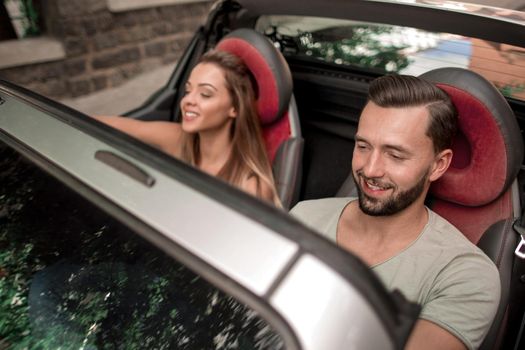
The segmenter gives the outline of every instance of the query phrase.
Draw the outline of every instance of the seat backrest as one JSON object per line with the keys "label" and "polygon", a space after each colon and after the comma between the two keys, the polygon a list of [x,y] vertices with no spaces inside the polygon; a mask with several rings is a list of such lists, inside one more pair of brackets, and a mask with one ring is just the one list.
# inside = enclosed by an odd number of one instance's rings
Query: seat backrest
{"label": "seat backrest", "polygon": [[425,73],[421,77],[433,82],[449,94],[458,111],[459,123],[459,131],[453,145],[454,154],[451,165],[445,174],[431,186],[429,193],[432,199],[430,203],[433,210],[439,213],[463,232],[473,243],[477,244],[481,236],[490,226],[498,221],[514,217],[519,215],[519,200],[514,185],[523,159],[523,143],[519,127],[514,113],[501,93],[488,81],[477,73],[462,68],[442,68]]}
{"label": "seat backrest", "polygon": [[241,58],[250,70],[255,79],[258,89],[257,105],[267,152],[272,165],[277,191],[284,208],[288,209],[295,204],[298,200],[301,183],[303,140],[301,134],[297,110],[292,94],[293,86],[291,72],[285,59],[267,37],[251,29],[243,28],[233,31],[226,36],[217,44],[216,49],[229,52]]}
{"label": "seat backrest", "polygon": [[511,286],[514,251],[518,241],[517,235],[512,226],[515,217],[520,216],[521,210],[517,176],[523,160],[524,148],[519,126],[512,110],[505,99],[497,89],[483,77],[469,70],[457,68],[442,68],[425,73],[420,77],[432,81],[449,94],[458,111],[459,123],[459,132],[454,142],[453,148],[454,154],[451,165],[445,174],[431,186],[429,193],[429,206],[453,224],[474,243],[478,245],[493,261],[499,269],[502,291],[500,304],[492,326],[480,349],[497,349],[501,347],[509,310],[509,294]]}

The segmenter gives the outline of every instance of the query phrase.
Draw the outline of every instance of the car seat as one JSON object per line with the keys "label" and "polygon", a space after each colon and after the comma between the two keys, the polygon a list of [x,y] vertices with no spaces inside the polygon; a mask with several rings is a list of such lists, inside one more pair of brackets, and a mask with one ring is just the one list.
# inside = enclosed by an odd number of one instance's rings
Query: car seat
{"label": "car seat", "polygon": [[287,63],[282,55],[265,36],[251,29],[243,28],[229,33],[216,45],[216,49],[229,52],[240,57],[250,70],[255,79],[258,89],[257,105],[267,152],[272,165],[273,173],[278,194],[285,209],[289,209],[298,201],[301,183],[302,167],[303,140],[301,134],[297,109],[292,93],[293,87],[291,73]]}
{"label": "car seat", "polygon": [[[439,180],[432,184],[427,197],[427,205],[454,225],[472,242],[482,249],[492,260],[499,269],[502,291],[500,305],[492,326],[480,349],[496,349],[501,347],[511,309],[510,304],[510,293],[514,286],[516,277],[513,268],[517,258],[513,253],[519,241],[519,236],[513,229],[514,220],[521,215],[520,195],[517,180],[517,176],[523,160],[524,146],[518,123],[512,110],[503,96],[491,83],[477,73],[461,68],[442,68],[423,73],[420,77],[433,82],[450,96],[458,111],[459,129],[453,144],[454,155],[449,169]],[[338,191],[337,196],[356,196],[357,191],[353,179],[349,176]]]}
{"label": "car seat", "polygon": [[449,94],[458,111],[459,119],[459,132],[454,142],[453,148],[454,154],[451,165],[445,174],[431,186],[429,193],[429,206],[453,224],[471,241],[479,246],[493,261],[499,269],[502,288],[501,303],[491,329],[480,349],[492,349],[501,347],[509,310],[509,298],[514,260],[519,258],[513,255],[520,237],[513,229],[513,223],[521,214],[520,196],[517,178],[523,159],[524,151],[523,141],[515,115],[502,94],[488,81],[477,73],[462,68],[441,68],[426,73],[420,76],[434,83]]}

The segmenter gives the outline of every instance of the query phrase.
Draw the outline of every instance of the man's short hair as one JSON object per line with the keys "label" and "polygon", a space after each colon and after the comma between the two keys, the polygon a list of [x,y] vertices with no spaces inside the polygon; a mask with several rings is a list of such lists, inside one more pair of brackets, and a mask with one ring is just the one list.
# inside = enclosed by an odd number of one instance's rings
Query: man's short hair
{"label": "man's short hair", "polygon": [[407,107],[426,106],[429,112],[430,122],[427,129],[426,134],[432,140],[434,149],[436,154],[446,149],[451,148],[453,140],[458,128],[457,113],[456,109],[447,93],[442,90],[432,83],[417,77],[405,75],[387,75],[376,79],[370,84],[368,96],[368,100],[381,107],[386,108],[390,107],[399,108]]}

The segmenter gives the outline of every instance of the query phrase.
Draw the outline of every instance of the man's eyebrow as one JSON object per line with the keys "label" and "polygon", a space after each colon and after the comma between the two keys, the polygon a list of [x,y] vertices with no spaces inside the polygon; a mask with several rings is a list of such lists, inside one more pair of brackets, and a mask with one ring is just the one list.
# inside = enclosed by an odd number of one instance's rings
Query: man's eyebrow
{"label": "man's eyebrow", "polygon": [[364,138],[358,135],[355,135],[355,141],[358,142],[365,142],[369,143]]}

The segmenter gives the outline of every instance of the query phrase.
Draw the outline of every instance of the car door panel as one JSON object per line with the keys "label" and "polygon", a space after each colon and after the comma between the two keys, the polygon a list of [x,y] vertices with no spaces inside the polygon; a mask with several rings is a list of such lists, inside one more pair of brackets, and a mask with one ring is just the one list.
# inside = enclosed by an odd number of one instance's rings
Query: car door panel
{"label": "car door panel", "polygon": [[[395,325],[392,330],[382,330],[387,336],[382,341],[391,349],[404,342],[418,311],[417,306],[409,312],[413,320],[408,324],[396,324],[394,315],[401,311],[371,272],[361,267],[362,263],[278,210],[191,167],[94,120],[7,83],[0,86],[0,141],[22,154],[26,161],[52,175],[55,186],[42,186],[48,198],[57,193],[54,213],[69,220],[92,221],[102,227],[106,221],[117,222],[154,245],[262,316],[279,335],[287,349],[316,349],[323,340],[321,334],[313,337],[305,331],[306,324],[292,325],[298,318],[280,296],[302,294],[304,285],[294,272],[308,260],[327,275],[322,278],[349,285],[343,294],[352,295],[346,309],[369,310],[362,318],[363,324],[381,329]],[[58,258],[33,279],[36,287],[29,291],[32,300],[39,294],[63,295],[75,293],[76,284],[68,284],[72,290],[55,290],[53,285],[62,285],[73,276],[81,276],[95,285],[111,285],[112,275],[144,275],[142,282],[126,277],[136,287],[158,277],[159,270],[151,274],[147,268],[128,266],[130,262],[102,262],[85,266],[86,260],[62,263]],[[66,328],[71,338],[57,338],[61,341],[100,340],[93,333],[108,335],[65,320],[72,315],[52,319],[51,324]],[[70,195],[61,195],[56,187],[67,188],[102,210],[95,217],[82,219],[83,209],[72,205],[69,213]],[[139,312],[125,302],[128,290],[140,300],[141,291],[128,287],[119,290],[118,309],[124,312]],[[43,311],[62,303],[61,296],[35,301]],[[345,339],[345,344],[361,344],[371,337],[369,333],[358,331],[356,337]],[[348,316],[346,312],[322,316],[338,324]],[[40,324],[43,340],[55,339],[56,330],[50,330]],[[42,217],[41,209],[50,205],[36,206],[38,215],[28,211],[21,224],[26,225],[29,217]],[[122,334],[110,326],[111,340],[122,345]],[[104,229],[91,228],[87,237],[105,237]],[[89,315],[99,308],[83,310],[81,320],[92,320]],[[275,349],[273,331],[263,343]],[[104,302],[101,290],[95,288],[89,295],[98,295],[99,301]],[[139,322],[134,319],[131,328],[119,327],[134,333]],[[335,340],[325,348],[339,349],[340,341]],[[86,232],[65,232],[72,239]],[[328,294],[340,293],[334,286],[325,289]],[[338,299],[328,298],[322,302],[332,306]],[[49,318],[50,313],[42,311],[36,318]],[[259,338],[248,339],[243,336],[243,341],[259,342]],[[361,281],[353,287],[348,278]],[[404,330],[401,337],[394,331],[400,327]],[[118,250],[111,239],[106,245]],[[34,239],[29,230],[24,229],[29,239]],[[321,254],[330,260],[312,258]],[[51,228],[56,220],[50,215]],[[82,328],[82,333],[68,330]],[[112,218],[99,219],[107,214]],[[38,182],[45,175],[37,175]],[[217,328],[216,338],[222,332]],[[16,165],[20,161],[7,161]],[[311,256],[307,259],[301,258],[306,254]],[[318,285],[315,279],[309,282]]]}

